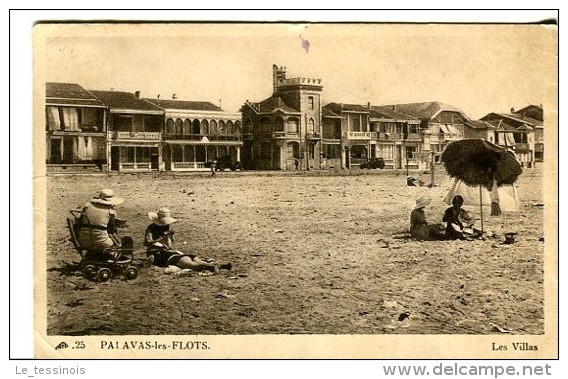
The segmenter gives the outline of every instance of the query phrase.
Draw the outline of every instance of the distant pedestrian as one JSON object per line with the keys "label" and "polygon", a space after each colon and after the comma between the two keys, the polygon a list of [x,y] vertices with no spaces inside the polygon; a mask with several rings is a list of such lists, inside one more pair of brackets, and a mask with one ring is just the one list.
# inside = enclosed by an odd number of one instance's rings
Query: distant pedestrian
{"label": "distant pedestrian", "polygon": [[295,158],[294,163],[295,170],[298,170],[299,168],[299,161],[300,160],[296,159]]}
{"label": "distant pedestrian", "polygon": [[216,167],[217,161],[215,160],[214,159],[211,163],[211,175],[213,178],[216,174]]}

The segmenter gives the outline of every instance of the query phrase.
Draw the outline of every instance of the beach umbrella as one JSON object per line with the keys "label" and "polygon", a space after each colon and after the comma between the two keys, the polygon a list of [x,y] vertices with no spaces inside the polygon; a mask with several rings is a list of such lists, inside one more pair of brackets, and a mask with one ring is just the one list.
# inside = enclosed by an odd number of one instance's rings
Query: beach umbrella
{"label": "beach umbrella", "polygon": [[480,197],[481,227],[483,232],[482,188],[492,191],[494,185],[501,186],[514,184],[518,177],[522,172],[522,168],[514,152],[500,147],[492,143],[482,139],[463,139],[449,144],[442,153],[441,159],[447,172],[450,176],[458,179],[471,186],[478,186]]}

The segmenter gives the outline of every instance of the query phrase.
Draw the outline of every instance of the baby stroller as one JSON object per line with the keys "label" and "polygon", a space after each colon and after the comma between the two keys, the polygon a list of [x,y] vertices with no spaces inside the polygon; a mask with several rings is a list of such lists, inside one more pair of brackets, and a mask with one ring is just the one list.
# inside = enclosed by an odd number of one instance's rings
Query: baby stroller
{"label": "baby stroller", "polygon": [[[84,277],[90,280],[96,279],[99,282],[106,282],[115,276],[122,275],[128,280],[132,280],[136,278],[139,272],[137,268],[132,265],[133,257],[133,241],[131,237],[123,237],[118,245],[120,247],[101,250],[95,250],[84,248],[79,241],[79,233],[82,228],[90,228],[90,223],[86,215],[80,210],[70,210],[72,217],[67,218],[67,225],[70,235],[70,239],[74,247],[81,257],[79,266]],[[109,235],[113,240],[117,240],[115,226],[111,225],[109,229]]]}

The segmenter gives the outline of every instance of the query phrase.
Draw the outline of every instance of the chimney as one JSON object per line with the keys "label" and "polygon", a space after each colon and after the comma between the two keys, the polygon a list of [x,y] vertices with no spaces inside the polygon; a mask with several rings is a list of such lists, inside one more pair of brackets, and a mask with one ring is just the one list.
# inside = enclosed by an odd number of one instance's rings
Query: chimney
{"label": "chimney", "polygon": [[172,94],[172,99],[177,99],[177,94],[175,93]]}
{"label": "chimney", "polygon": [[367,108],[369,111],[371,107],[370,102],[367,102]]}
{"label": "chimney", "polygon": [[136,98],[140,98],[140,91],[135,91],[134,95]]}
{"label": "chimney", "polygon": [[510,109],[511,114],[512,113],[516,112],[515,111],[515,110],[512,106]]}
{"label": "chimney", "polygon": [[157,97],[158,100],[160,98],[160,94],[158,94]]}

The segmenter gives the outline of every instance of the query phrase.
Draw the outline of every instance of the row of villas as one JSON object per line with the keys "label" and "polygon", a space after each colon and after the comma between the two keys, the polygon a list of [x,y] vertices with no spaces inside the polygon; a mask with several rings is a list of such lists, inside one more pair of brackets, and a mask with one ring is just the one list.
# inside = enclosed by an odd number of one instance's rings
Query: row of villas
{"label": "row of villas", "polygon": [[286,68],[273,65],[273,94],[260,102],[246,101],[238,113],[226,112],[210,102],[140,98],[140,93],[86,90],[77,84],[47,83],[46,94],[47,166],[54,167],[91,164],[112,171],[190,171],[207,170],[206,163],[220,156],[229,155],[242,162],[246,169],[271,170],[352,169],[372,158],[382,158],[387,169],[427,169],[439,162],[442,151],[450,142],[466,138],[481,138],[514,150],[524,167],[534,167],[535,161],[542,161],[544,154],[542,106],[532,105],[510,113],[490,113],[479,120],[472,120],[459,109],[439,102],[385,105],[330,103],[322,105],[322,79],[298,77],[286,78]]}
{"label": "row of villas", "polygon": [[299,169],[305,170],[338,168],[351,169],[372,158],[383,158],[386,168],[397,169],[428,169],[431,164],[440,163],[440,155],[450,142],[466,138],[484,138],[501,146],[514,150],[524,167],[534,167],[535,161],[542,161],[544,155],[542,106],[529,106],[517,111],[511,110],[511,114],[491,113],[479,120],[472,120],[460,110],[452,106],[438,102],[384,105],[331,103],[323,105],[321,99],[323,88],[320,79],[300,77],[286,78],[286,67],[273,65],[273,95],[259,102],[246,101],[241,109],[243,124],[243,158],[249,168],[282,170]]}
{"label": "row of villas", "polygon": [[101,169],[113,171],[174,171],[207,170],[205,163],[226,154],[240,159],[242,140],[240,113],[229,113],[208,102],[140,98],[140,93],[87,90],[77,84],[63,83],[46,83],[46,160],[48,169],[53,168],[96,165]]}

